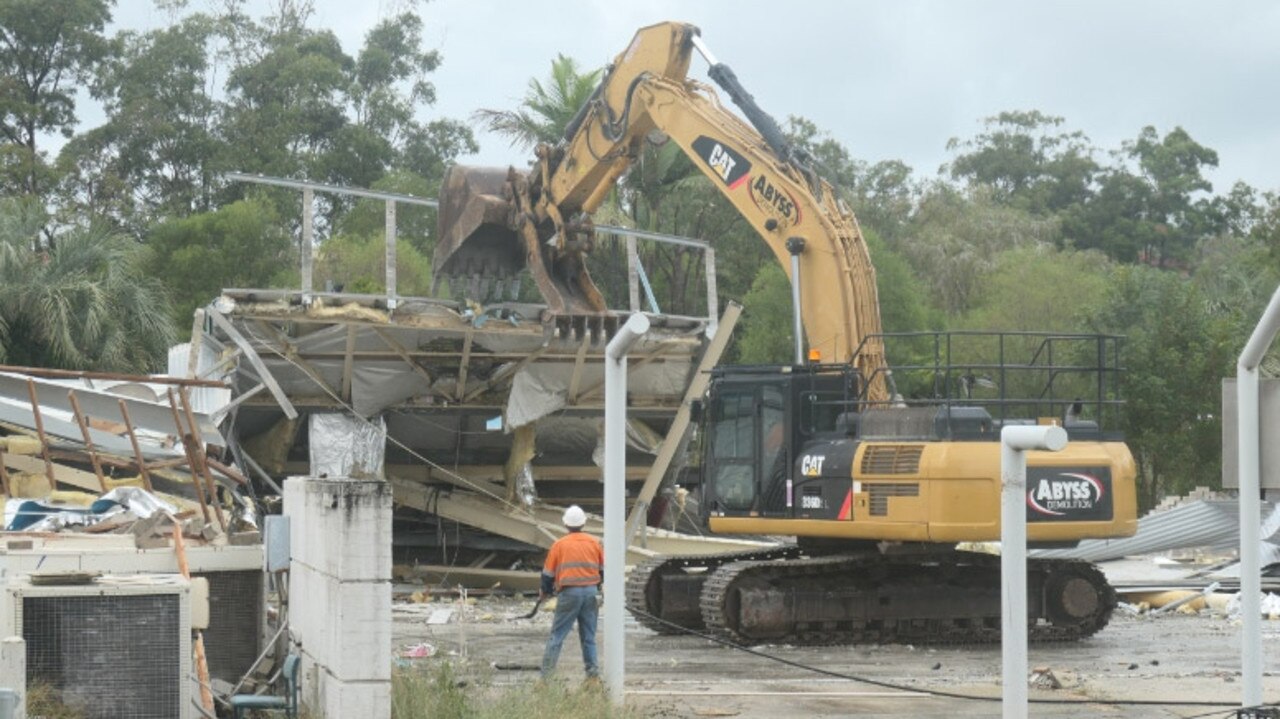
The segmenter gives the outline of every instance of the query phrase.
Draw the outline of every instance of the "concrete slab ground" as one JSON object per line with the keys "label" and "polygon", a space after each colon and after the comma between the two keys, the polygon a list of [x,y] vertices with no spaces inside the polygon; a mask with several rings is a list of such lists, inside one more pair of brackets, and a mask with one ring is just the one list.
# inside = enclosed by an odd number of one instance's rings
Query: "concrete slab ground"
{"label": "concrete slab ground", "polygon": [[[935,647],[887,646],[813,648],[763,645],[755,649],[798,663],[899,685],[913,691],[902,691],[823,676],[721,646],[695,637],[661,637],[629,621],[627,633],[627,700],[652,716],[668,718],[731,717],[770,719],[794,716],[829,717],[900,717],[999,716],[1000,703],[922,696],[917,692],[930,690],[999,697],[1000,647]],[[1178,700],[1239,702],[1239,624],[1223,618],[1197,615],[1144,616],[1118,615],[1102,633],[1081,643],[1031,647],[1031,665],[1050,667],[1063,689],[1031,692],[1033,698]],[[394,612],[393,643],[397,647],[428,641],[438,652],[429,662],[451,659],[463,672],[497,684],[533,682],[551,619],[545,612],[530,620],[512,619],[532,607],[532,600],[493,597],[454,612],[453,624],[427,625],[428,607]],[[1080,705],[1032,704],[1032,717],[1187,717],[1214,712],[1215,707],[1131,706],[1091,703]],[[1264,622],[1264,653],[1269,671],[1263,681],[1267,700],[1280,702],[1280,621]],[[581,681],[583,664],[572,636],[562,652],[559,675],[567,681]],[[1209,716],[1231,716],[1230,706]],[[493,663],[516,669],[493,670]]]}

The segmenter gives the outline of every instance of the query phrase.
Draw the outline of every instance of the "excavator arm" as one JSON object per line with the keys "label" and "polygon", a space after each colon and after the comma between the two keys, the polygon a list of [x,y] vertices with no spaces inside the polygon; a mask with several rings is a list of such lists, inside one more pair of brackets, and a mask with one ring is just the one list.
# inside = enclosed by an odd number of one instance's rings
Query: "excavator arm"
{"label": "excavator arm", "polygon": [[[874,270],[856,220],[831,187],[796,156],[775,122],[758,108],[727,67],[715,61],[699,40],[696,26],[666,22],[641,29],[626,50],[615,59],[596,91],[570,124],[562,143],[537,147],[537,161],[528,173],[455,167],[447,174],[440,218],[442,239],[436,250],[436,273],[474,275],[477,269],[512,274],[527,265],[553,312],[603,312],[603,300],[586,272],[583,258],[595,242],[589,218],[650,140],[675,142],[765,241],[790,277],[795,256],[800,273],[800,311],[809,346],[825,361],[854,364],[869,381],[868,400],[886,400],[883,348],[877,337],[881,328]],[[711,77],[724,87],[751,121],[749,125],[723,106],[711,88],[686,77],[695,45],[711,63]]]}

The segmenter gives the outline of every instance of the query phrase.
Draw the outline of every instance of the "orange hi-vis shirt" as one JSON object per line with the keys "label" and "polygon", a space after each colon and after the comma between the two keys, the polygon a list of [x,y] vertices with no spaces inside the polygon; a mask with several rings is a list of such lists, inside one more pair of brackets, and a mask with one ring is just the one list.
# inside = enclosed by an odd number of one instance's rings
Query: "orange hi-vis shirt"
{"label": "orange hi-vis shirt", "polygon": [[601,583],[603,566],[603,550],[599,540],[589,534],[579,531],[569,533],[555,542],[547,554],[543,569],[544,585],[551,579],[554,583],[554,587],[557,592],[566,587],[583,586],[594,586]]}

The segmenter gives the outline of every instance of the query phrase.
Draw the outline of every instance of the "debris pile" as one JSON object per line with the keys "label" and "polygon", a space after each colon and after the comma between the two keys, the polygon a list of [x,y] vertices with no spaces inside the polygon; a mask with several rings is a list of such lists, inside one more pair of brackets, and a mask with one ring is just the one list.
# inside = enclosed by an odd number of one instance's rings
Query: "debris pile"
{"label": "debris pile", "polygon": [[140,548],[165,545],[173,523],[180,523],[186,536],[208,542],[254,542],[258,536],[251,491],[215,421],[218,412],[197,411],[196,406],[224,405],[230,393],[218,382],[28,368],[3,367],[0,373],[0,489],[5,495],[3,529],[13,532],[74,532],[86,534],[134,534]]}

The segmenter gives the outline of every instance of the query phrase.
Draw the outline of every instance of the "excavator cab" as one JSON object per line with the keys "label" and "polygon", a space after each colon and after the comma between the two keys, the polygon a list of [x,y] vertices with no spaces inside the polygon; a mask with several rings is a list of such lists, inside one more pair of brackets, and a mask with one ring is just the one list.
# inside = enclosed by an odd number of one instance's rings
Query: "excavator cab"
{"label": "excavator cab", "polygon": [[[704,417],[703,508],[720,517],[834,518],[847,488],[847,468],[857,443],[851,437],[860,382],[856,370],[846,365],[812,365],[804,366],[718,368],[714,370]],[[838,476],[837,465],[845,465],[845,482],[823,482],[823,476]]]}

